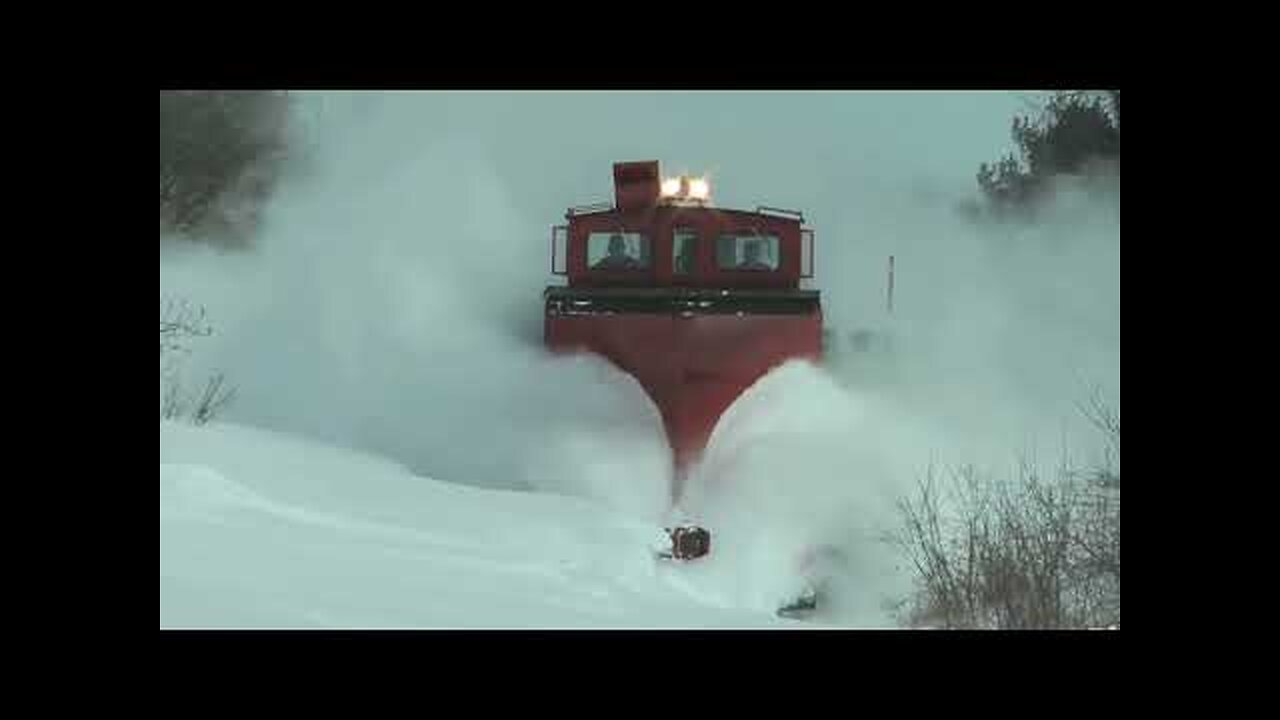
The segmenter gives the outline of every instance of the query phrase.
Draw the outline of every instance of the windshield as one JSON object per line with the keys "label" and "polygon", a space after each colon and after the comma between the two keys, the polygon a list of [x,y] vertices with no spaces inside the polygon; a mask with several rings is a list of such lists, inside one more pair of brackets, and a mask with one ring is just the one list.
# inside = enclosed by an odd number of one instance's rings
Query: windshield
{"label": "windshield", "polygon": [[650,265],[650,245],[649,238],[641,233],[627,232],[599,232],[588,235],[588,266],[593,270],[634,270],[647,269]]}
{"label": "windshield", "polygon": [[777,235],[760,235],[752,233],[720,234],[717,244],[717,261],[719,268],[723,270],[774,271],[778,269],[779,261],[779,243]]}

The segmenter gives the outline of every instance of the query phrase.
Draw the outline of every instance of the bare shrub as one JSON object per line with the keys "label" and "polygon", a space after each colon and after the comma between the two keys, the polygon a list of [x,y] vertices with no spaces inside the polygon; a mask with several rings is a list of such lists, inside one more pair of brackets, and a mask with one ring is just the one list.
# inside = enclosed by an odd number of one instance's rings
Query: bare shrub
{"label": "bare shrub", "polygon": [[998,481],[981,475],[972,468],[960,468],[943,477],[932,467],[926,472],[914,495],[898,503],[903,525],[889,537],[911,564],[916,591],[900,605],[901,621],[906,625],[951,628],[1040,629],[1118,626],[1120,620],[1119,527],[1119,452],[1119,417],[1096,394],[1087,406],[1089,417],[1108,439],[1108,456],[1102,465],[1080,473],[1064,461],[1050,480],[1025,461],[1014,481]]}
{"label": "bare shrub", "polygon": [[212,326],[207,322],[204,308],[194,306],[184,299],[162,297],[160,303],[160,419],[187,419],[197,425],[203,425],[212,420],[235,397],[235,388],[227,386],[223,373],[219,372],[209,377],[198,394],[190,397],[185,389],[182,374],[183,362],[191,353],[194,340],[212,335]]}

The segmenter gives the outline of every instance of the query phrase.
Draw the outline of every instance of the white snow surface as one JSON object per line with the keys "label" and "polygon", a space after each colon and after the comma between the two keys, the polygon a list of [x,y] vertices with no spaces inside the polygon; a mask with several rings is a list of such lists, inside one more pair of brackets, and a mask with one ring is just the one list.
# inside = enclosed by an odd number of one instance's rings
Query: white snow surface
{"label": "white snow surface", "polygon": [[391,461],[278,433],[230,424],[192,425],[163,421],[160,425],[160,625],[164,628],[815,628],[823,625],[774,617],[768,602],[746,603],[731,581],[736,575],[713,557],[700,564],[673,565],[655,560],[651,547],[660,528],[584,498],[456,485],[418,476]]}

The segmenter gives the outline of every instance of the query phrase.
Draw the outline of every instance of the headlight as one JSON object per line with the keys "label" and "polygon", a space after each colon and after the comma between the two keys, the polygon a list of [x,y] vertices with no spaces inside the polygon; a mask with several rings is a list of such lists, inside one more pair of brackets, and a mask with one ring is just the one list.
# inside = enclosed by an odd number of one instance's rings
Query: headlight
{"label": "headlight", "polygon": [[705,178],[692,178],[684,175],[675,177],[663,179],[660,185],[660,193],[663,198],[690,199],[704,201],[709,199],[710,192],[709,181]]}

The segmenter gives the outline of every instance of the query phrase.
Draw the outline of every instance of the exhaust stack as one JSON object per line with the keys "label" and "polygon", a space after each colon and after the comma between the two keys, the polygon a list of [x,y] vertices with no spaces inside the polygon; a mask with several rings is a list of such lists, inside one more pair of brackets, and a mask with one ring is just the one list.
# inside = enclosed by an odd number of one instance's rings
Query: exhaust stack
{"label": "exhaust stack", "polygon": [[653,207],[657,204],[661,191],[658,161],[616,162],[613,167],[615,191],[615,204],[617,209],[623,212],[642,210]]}

